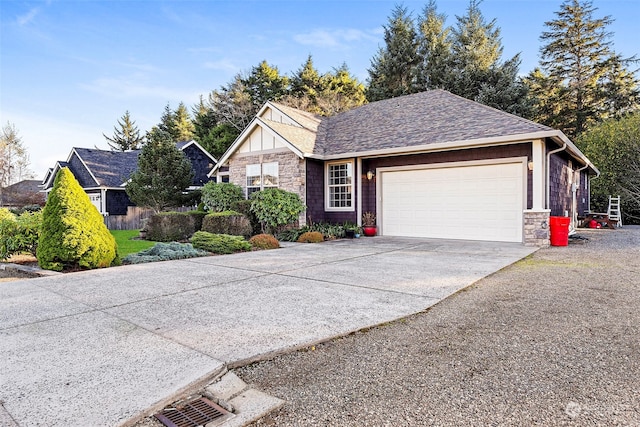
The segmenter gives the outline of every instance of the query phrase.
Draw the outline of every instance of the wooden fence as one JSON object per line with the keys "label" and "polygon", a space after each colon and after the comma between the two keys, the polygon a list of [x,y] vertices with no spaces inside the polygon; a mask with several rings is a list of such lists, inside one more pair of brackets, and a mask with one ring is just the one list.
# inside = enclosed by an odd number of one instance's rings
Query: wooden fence
{"label": "wooden fence", "polygon": [[[145,221],[153,215],[153,210],[142,208],[135,206],[129,206],[127,210],[127,215],[122,215],[104,216],[104,220],[106,225],[109,230],[132,230],[141,229],[143,226]],[[182,212],[190,211],[194,209],[194,207],[184,207],[174,208],[171,211]]]}

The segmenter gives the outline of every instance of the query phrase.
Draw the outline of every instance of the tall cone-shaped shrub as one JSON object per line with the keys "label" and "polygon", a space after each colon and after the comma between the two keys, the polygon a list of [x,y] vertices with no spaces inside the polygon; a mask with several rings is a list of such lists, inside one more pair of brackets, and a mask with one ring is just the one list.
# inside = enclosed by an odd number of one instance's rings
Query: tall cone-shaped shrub
{"label": "tall cone-shaped shrub", "polygon": [[53,187],[43,211],[42,229],[37,250],[38,263],[44,269],[60,271],[66,268],[97,268],[110,266],[117,257],[117,246],[115,240],[105,225],[102,216],[91,202],[88,196],[68,168],[62,168],[57,175]]}

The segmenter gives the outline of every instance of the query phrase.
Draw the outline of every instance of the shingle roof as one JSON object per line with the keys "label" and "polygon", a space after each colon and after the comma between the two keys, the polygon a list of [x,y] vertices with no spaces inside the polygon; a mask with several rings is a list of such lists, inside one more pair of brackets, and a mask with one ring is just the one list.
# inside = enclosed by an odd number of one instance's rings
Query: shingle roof
{"label": "shingle roof", "polygon": [[19,204],[29,197],[35,202],[44,202],[44,194],[40,193],[41,187],[41,180],[24,180],[8,186],[3,189],[2,194],[2,204],[8,206],[13,206]]}
{"label": "shingle roof", "polygon": [[548,127],[452,94],[443,90],[432,90],[415,94],[374,102],[322,120],[317,135],[315,146],[315,154],[324,155],[335,155],[368,151],[416,146],[531,133],[554,130]]}
{"label": "shingle roof", "polygon": [[314,114],[281,104],[273,102],[270,103],[284,113],[303,127],[312,131],[315,132],[317,131],[322,119],[322,117]]}
{"label": "shingle roof", "polygon": [[265,124],[297,148],[304,154],[309,154],[314,153],[314,150],[316,138],[316,132],[309,129],[272,121],[271,120],[261,119]]}
{"label": "shingle roof", "polygon": [[114,187],[118,187],[125,183],[137,168],[138,157],[140,150],[121,152],[82,148],[74,148],[75,151],[82,160],[98,182],[98,186]]}

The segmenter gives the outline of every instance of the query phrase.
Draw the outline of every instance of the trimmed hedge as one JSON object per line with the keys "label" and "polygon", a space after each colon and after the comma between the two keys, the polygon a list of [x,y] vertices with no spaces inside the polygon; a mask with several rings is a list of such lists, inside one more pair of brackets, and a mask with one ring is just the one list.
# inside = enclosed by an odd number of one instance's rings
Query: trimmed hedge
{"label": "trimmed hedge", "polygon": [[191,243],[195,248],[200,249],[217,254],[230,254],[236,252],[247,251],[251,250],[251,244],[245,240],[242,236],[235,236],[224,234],[214,234],[204,231],[200,231],[195,233],[191,239]]}
{"label": "trimmed hedge", "polygon": [[201,211],[189,211],[187,212],[167,212],[156,214],[150,217],[145,227],[147,231],[147,239],[152,241],[163,242],[181,241],[188,240],[195,232],[200,230],[206,213]]}
{"label": "trimmed hedge", "polygon": [[40,268],[61,271],[66,268],[89,268],[108,267],[119,262],[117,255],[117,246],[114,238],[106,227],[102,216],[91,202],[88,195],[84,191],[69,169],[65,167],[60,170],[55,179],[54,184],[42,213],[42,223],[37,250],[37,256]]}
{"label": "trimmed hedge", "polygon": [[207,214],[203,220],[201,230],[213,234],[223,234],[248,237],[252,234],[252,228],[249,219],[244,215],[235,211],[225,211],[223,212],[216,212]]}

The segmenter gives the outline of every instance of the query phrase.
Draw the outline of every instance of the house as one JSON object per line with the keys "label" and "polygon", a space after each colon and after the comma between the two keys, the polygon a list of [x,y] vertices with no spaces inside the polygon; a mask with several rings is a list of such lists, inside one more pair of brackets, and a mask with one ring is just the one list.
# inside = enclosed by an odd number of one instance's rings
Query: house
{"label": "house", "polygon": [[377,213],[378,235],[520,242],[530,245],[549,245],[549,215],[575,217],[589,209],[589,179],[600,172],[562,132],[457,96],[443,90],[433,90],[368,104],[344,113],[325,118],[272,102],[267,102],[220,160],[211,173],[243,187],[247,195],[264,188],[277,187],[297,193],[308,206],[302,221],[360,222],[363,211]]}
{"label": "house", "polygon": [[30,205],[44,205],[45,201],[45,197],[40,191],[40,186],[41,182],[38,180],[24,180],[8,186],[4,188],[0,189],[0,207],[13,208],[21,208]]}
{"label": "house", "polygon": [[[58,170],[64,167],[68,167],[88,195],[93,203],[103,215],[127,215],[128,207],[134,205],[126,193],[125,186],[132,173],[136,171],[140,150],[136,150],[121,152],[96,149],[78,148],[73,148],[66,161],[60,161],[52,168],[48,170],[42,183],[42,189],[47,193],[51,190]],[[216,163],[216,159],[195,141],[177,142],[177,146],[191,162],[194,173],[191,189],[200,188],[211,179],[207,176]]]}

